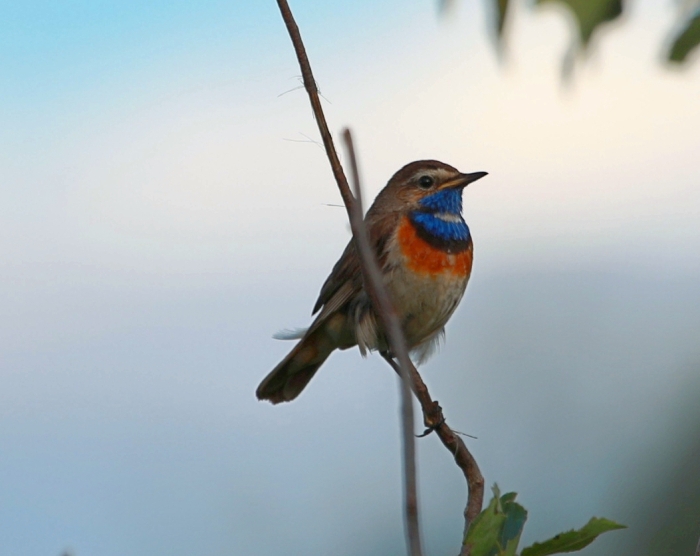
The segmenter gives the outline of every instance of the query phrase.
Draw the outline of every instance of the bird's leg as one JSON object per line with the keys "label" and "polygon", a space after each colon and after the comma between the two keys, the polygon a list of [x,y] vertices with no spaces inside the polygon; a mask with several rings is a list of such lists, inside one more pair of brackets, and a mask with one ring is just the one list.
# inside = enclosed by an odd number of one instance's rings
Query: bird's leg
{"label": "bird's leg", "polygon": [[[433,401],[431,407],[427,410],[424,409],[423,413],[425,430],[421,435],[415,435],[419,438],[425,437],[445,423],[446,420],[442,412],[442,408],[437,401]],[[391,353],[388,351],[380,351],[380,354],[401,378],[402,377],[400,366]],[[417,386],[414,374],[418,374],[414,367],[408,370],[410,376],[411,388],[415,394]]]}

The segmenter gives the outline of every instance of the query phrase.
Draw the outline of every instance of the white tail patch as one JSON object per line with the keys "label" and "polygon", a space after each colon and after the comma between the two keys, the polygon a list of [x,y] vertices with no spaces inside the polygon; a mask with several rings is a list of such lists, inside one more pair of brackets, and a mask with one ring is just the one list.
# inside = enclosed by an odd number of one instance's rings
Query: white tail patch
{"label": "white tail patch", "polygon": [[273,338],[279,340],[297,340],[302,338],[307,332],[308,328],[296,328],[292,329],[284,329],[277,332],[273,336]]}
{"label": "white tail patch", "polygon": [[358,305],[355,312],[355,334],[357,343],[362,356],[365,357],[370,349],[377,349],[378,337],[378,331],[376,322],[372,311]]}

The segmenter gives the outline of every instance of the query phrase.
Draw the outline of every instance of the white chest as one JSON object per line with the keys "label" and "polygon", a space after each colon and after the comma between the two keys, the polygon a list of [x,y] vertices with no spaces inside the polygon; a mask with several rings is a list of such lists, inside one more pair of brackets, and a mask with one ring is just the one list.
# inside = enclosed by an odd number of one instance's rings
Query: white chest
{"label": "white chest", "polygon": [[434,274],[417,273],[403,264],[395,267],[388,279],[387,284],[397,311],[402,321],[404,331],[408,345],[414,347],[441,331],[459,303],[465,291],[468,280],[468,275],[459,275],[449,272],[438,273]]}

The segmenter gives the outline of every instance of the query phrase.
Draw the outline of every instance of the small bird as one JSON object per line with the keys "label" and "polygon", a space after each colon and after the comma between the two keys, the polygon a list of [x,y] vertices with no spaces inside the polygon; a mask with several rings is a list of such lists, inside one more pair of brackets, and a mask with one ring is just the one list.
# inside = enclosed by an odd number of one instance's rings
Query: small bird
{"label": "small bird", "polygon": [[[410,163],[397,171],[378,195],[365,217],[368,234],[413,359],[420,363],[430,355],[444,334],[444,327],[462,298],[470,276],[473,258],[473,244],[470,231],[462,216],[462,192],[467,185],[485,176],[487,172],[461,173],[453,167],[435,160],[422,160]],[[370,350],[387,351],[388,344],[368,294],[364,289],[360,261],[354,240],[351,239],[323,286],[312,313],[318,315],[308,329],[287,335],[285,339],[300,339],[294,348],[263,380],[256,391],[257,397],[275,404],[295,399],[306,386],[319,368],[335,349],[347,349],[357,345],[363,356]]]}

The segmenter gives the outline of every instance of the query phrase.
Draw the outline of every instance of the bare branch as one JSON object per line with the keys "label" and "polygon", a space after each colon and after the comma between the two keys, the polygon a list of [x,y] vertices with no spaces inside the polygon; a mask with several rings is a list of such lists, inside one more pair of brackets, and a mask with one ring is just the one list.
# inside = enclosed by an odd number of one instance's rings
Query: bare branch
{"label": "bare branch", "polygon": [[316,120],[332,171],[349,214],[354,200],[345,175],[341,165],[322,109],[316,84],[300,33],[286,0],[277,0],[278,5],[290,37],[300,66],[304,86],[309,97],[313,113]]}
{"label": "bare branch", "polygon": [[[412,362],[408,368],[411,379],[412,388],[421,406],[424,418],[424,423],[428,430],[434,430],[443,444],[452,454],[458,467],[462,470],[468,484],[468,501],[464,511],[465,523],[463,539],[465,539],[470,525],[482,509],[484,494],[484,479],[474,457],[467,448],[460,436],[447,425],[442,410],[438,402],[433,401],[426,386]],[[389,354],[383,353],[382,355],[398,374],[400,371],[394,360]],[[471,546],[463,544],[459,556],[469,556]]]}
{"label": "bare branch", "polygon": [[361,188],[355,153],[350,130],[346,129],[343,134],[349,156],[353,185],[356,201],[350,214],[351,226],[361,261],[364,285],[382,324],[392,352],[397,354],[399,361],[399,370],[401,390],[401,403],[404,474],[405,514],[409,551],[412,556],[422,555],[418,515],[417,484],[416,474],[413,401],[411,394],[410,377],[407,371],[411,364],[405,340],[398,317],[383,282],[381,271],[370,243],[363,216]]}
{"label": "bare branch", "polygon": [[[456,462],[466,477],[468,485],[468,500],[465,512],[465,537],[470,524],[481,510],[483,503],[483,490],[484,480],[473,457],[460,437],[446,425],[440,405],[432,400],[426,387],[414,365],[410,361],[398,318],[385,289],[374,253],[369,243],[364,223],[357,165],[349,131],[345,133],[351,160],[357,203],[351,192],[332,140],[319,99],[318,91],[298,28],[286,0],[276,0],[293,44],[302,74],[303,80],[331,167],[349,216],[351,227],[361,260],[361,265],[365,287],[386,333],[392,353],[397,357],[398,363],[387,354],[382,354],[402,378],[402,414],[407,537],[411,556],[420,556],[421,552],[417,502],[415,451],[413,432],[413,409],[409,389],[412,388],[422,407],[425,426],[431,430],[435,430],[442,442],[454,456]],[[470,547],[463,544],[459,556],[469,556]]]}
{"label": "bare branch", "polygon": [[[405,370],[410,361],[398,320],[384,287],[380,272],[368,239],[364,223],[356,161],[349,132],[345,132],[350,152],[356,188],[357,201],[353,197],[333,143],[320,102],[317,88],[301,37],[300,33],[286,0],[278,0],[278,4],[294,47],[302,74],[303,80],[331,167],[349,216],[350,223],[360,256],[364,282],[389,338],[393,351],[398,354],[402,366]],[[408,374],[402,381],[402,418],[404,461],[405,514],[409,552],[411,556],[422,556],[418,515],[417,488],[415,453],[415,441],[413,433],[413,409]]]}

